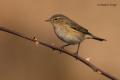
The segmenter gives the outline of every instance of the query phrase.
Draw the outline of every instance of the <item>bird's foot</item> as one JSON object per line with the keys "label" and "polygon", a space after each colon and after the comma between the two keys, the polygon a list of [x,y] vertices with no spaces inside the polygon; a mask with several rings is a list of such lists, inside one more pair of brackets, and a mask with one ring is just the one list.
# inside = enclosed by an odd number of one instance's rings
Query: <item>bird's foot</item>
{"label": "bird's foot", "polygon": [[[63,50],[64,50],[64,46],[62,46],[58,49]],[[63,51],[60,51],[60,55],[62,52]]]}
{"label": "bird's foot", "polygon": [[79,56],[78,52],[76,52],[72,55],[74,55],[77,60]]}
{"label": "bird's foot", "polygon": [[60,51],[61,49],[60,53],[61,55],[62,49],[63,51],[65,47],[70,45],[72,44],[67,44],[60,47]]}

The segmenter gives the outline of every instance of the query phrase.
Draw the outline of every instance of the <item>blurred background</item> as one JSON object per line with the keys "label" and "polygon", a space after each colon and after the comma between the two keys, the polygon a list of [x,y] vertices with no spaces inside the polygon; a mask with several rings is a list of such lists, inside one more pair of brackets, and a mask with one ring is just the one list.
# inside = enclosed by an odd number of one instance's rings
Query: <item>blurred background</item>
{"label": "blurred background", "polygon": [[[91,62],[93,63],[100,68],[106,71],[119,78],[120,80],[120,70],[119,72],[120,64],[120,29],[120,0],[0,0],[0,25],[21,33],[32,38],[32,37],[37,36],[38,40],[42,41],[46,43],[53,44],[58,47],[64,44],[64,42],[60,41],[55,35],[51,24],[44,21],[47,19],[51,16],[57,13],[60,13],[65,15],[71,18],[78,23],[86,28],[91,32],[97,36],[104,38],[108,40],[107,42],[100,42],[93,40],[87,40],[83,42],[80,48],[80,56],[85,57],[89,57],[91,58]],[[96,73],[92,71],[92,70],[82,63],[67,55],[63,54],[56,54],[60,52],[54,51],[41,45],[41,46],[37,47],[34,43],[31,42],[21,38],[1,31],[0,34],[0,80],[108,80],[107,78]],[[97,4],[101,4],[102,3],[113,3],[118,4],[115,6],[97,6]],[[66,48],[66,49],[72,51],[70,52],[75,52],[76,48],[76,46],[71,46]]]}

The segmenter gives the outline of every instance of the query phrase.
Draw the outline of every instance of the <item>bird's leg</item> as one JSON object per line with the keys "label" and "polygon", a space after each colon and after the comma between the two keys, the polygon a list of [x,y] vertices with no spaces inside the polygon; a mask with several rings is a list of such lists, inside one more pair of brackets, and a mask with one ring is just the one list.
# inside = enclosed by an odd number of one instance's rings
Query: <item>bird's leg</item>
{"label": "bird's leg", "polygon": [[[63,50],[64,50],[65,47],[70,45],[72,44],[68,44],[61,46],[60,49]],[[61,50],[60,53],[61,55]]]}
{"label": "bird's leg", "polygon": [[77,57],[78,57],[79,47],[80,47],[80,43],[79,42],[77,49],[77,51],[73,54]]}

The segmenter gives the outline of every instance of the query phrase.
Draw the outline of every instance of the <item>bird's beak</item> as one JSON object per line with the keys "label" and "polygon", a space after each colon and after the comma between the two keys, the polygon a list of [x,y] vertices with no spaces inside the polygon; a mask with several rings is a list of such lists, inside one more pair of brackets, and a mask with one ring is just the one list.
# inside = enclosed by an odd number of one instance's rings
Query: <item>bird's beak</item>
{"label": "bird's beak", "polygon": [[48,19],[44,21],[49,22],[52,20]]}

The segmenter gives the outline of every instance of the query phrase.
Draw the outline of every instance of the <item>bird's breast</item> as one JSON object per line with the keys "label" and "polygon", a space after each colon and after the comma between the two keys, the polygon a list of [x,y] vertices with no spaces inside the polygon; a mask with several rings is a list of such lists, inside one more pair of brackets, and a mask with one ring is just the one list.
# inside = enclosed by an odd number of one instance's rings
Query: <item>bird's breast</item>
{"label": "bird's breast", "polygon": [[54,24],[54,29],[57,36],[62,40],[68,43],[73,44],[77,44],[81,42],[84,38],[84,34],[73,29],[68,26],[70,25],[60,25],[56,24],[55,26]]}

